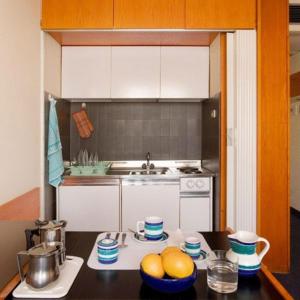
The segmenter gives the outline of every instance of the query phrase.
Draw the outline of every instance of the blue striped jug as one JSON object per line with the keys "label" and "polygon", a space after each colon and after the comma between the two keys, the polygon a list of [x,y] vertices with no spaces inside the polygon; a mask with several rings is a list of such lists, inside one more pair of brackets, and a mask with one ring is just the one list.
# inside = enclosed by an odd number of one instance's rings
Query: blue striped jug
{"label": "blue striped jug", "polygon": [[[238,232],[228,235],[229,240],[231,248],[227,253],[227,258],[231,261],[236,261],[236,257],[238,257],[239,271],[239,276],[252,276],[257,273],[261,266],[261,262],[263,258],[269,250],[270,246],[269,242],[264,238],[257,236],[256,233],[245,231],[238,231]],[[256,246],[258,242],[262,242],[266,244],[262,251],[258,255],[256,252]]]}

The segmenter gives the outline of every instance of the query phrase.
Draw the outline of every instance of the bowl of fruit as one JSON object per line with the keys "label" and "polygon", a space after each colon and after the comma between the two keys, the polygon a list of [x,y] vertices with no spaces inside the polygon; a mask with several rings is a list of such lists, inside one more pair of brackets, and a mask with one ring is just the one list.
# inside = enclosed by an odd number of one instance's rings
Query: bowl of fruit
{"label": "bowl of fruit", "polygon": [[144,283],[153,289],[165,293],[177,293],[186,290],[192,286],[197,278],[197,268],[191,257],[184,253],[178,247],[167,247],[159,254],[151,253],[147,255],[142,259],[140,267],[140,273]]}

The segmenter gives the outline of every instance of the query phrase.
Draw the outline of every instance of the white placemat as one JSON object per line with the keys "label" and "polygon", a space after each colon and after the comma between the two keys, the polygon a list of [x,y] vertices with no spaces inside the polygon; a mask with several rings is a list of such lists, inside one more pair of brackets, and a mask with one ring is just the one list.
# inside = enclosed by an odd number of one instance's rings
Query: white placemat
{"label": "white placemat", "polygon": [[13,296],[17,298],[59,298],[63,297],[67,294],[73,283],[82,265],[84,260],[82,258],[73,256],[67,256],[65,263],[60,269],[60,274],[58,279],[47,286],[43,288],[39,289],[34,289],[27,285],[25,281],[22,281],[13,292]]}
{"label": "white placemat", "polygon": [[[106,233],[99,234],[96,240],[87,263],[90,268],[100,270],[138,270],[140,267],[140,263],[142,259],[146,254],[153,253],[159,253],[167,246],[179,246],[180,243],[183,242],[186,237],[190,236],[194,236],[199,238],[201,242],[201,249],[209,253],[211,250],[205,239],[202,234],[195,232],[182,232],[179,230],[175,231],[167,231],[169,235],[169,238],[166,242],[157,244],[146,244],[138,242],[133,239],[133,233],[129,232],[126,232],[127,235],[125,243],[129,246],[128,247],[120,249],[118,261],[115,263],[107,265],[99,263],[97,256],[97,242],[101,239],[105,237]],[[198,269],[206,269],[206,265],[205,261],[199,261],[195,261]],[[116,233],[112,233],[111,236],[114,237]],[[120,234],[119,241],[120,242],[122,233]]]}

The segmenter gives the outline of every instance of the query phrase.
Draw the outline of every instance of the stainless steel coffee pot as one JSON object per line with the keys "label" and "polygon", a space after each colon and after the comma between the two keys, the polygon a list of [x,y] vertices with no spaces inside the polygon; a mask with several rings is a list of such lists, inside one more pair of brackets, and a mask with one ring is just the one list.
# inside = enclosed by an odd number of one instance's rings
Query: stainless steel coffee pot
{"label": "stainless steel coffee pot", "polygon": [[61,242],[55,242],[51,246],[44,243],[39,244],[26,251],[22,251],[17,254],[17,258],[19,273],[22,281],[25,280],[23,271],[22,266],[22,256],[29,256],[28,271],[26,275],[26,283],[32,287],[37,289],[42,288],[54,281],[59,277],[59,258],[61,246]]}
{"label": "stainless steel coffee pot", "polygon": [[63,264],[65,260],[65,254],[66,250],[65,241],[65,229],[67,222],[63,220],[59,221],[54,220],[50,221],[43,221],[37,220],[35,223],[38,228],[32,229],[27,229],[25,230],[27,245],[27,250],[33,247],[35,243],[34,244],[33,238],[35,235],[39,237],[39,243],[45,243],[48,245],[52,245],[59,241],[62,245],[60,252],[59,260],[60,264]]}

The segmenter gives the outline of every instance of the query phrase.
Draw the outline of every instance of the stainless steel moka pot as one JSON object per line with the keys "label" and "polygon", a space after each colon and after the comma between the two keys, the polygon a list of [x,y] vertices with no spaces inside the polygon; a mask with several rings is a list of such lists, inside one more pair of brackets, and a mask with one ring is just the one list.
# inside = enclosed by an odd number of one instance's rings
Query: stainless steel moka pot
{"label": "stainless steel moka pot", "polygon": [[[51,246],[44,243],[39,244],[26,251],[22,251],[17,254],[17,258],[19,273],[22,281],[26,280],[27,284],[34,288],[39,289],[44,287],[56,280],[59,276],[60,269],[59,268],[59,259],[61,247],[61,242],[54,242]],[[28,270],[25,280],[22,265],[22,256],[29,256]]]}
{"label": "stainless steel moka pot", "polygon": [[59,221],[54,220],[50,221],[43,221],[37,220],[35,223],[38,228],[32,229],[26,229],[25,232],[27,244],[27,250],[31,248],[35,245],[33,238],[35,235],[39,237],[39,243],[44,243],[49,246],[53,245],[57,242],[61,243],[61,248],[59,258],[59,262],[61,266],[64,263],[65,259],[66,246],[65,243],[65,229],[67,222],[63,220]]}

